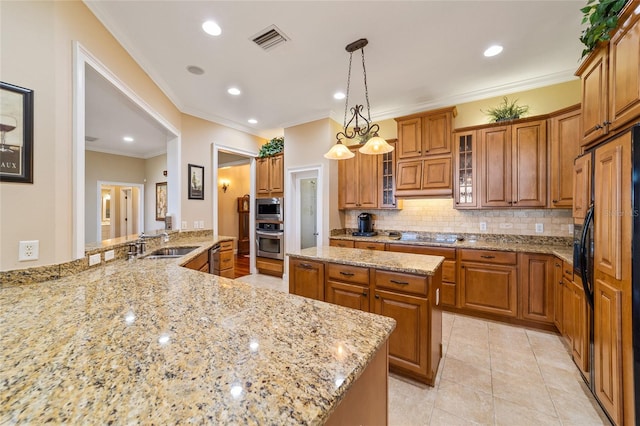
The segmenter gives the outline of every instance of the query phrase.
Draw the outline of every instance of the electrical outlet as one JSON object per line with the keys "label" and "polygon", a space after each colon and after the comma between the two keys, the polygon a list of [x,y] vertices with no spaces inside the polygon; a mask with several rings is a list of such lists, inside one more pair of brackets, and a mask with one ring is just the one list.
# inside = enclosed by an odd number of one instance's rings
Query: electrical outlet
{"label": "electrical outlet", "polygon": [[93,266],[100,263],[101,261],[101,257],[100,253],[98,253],[89,256],[89,266]]}
{"label": "electrical outlet", "polygon": [[571,235],[575,234],[574,233],[574,224],[569,224],[568,227],[568,233]]}
{"label": "electrical outlet", "polygon": [[19,241],[19,248],[18,261],[28,261],[37,260],[39,257],[39,240],[32,240],[28,241]]}
{"label": "electrical outlet", "polygon": [[194,229],[198,229],[198,221],[194,221],[193,228]]}
{"label": "electrical outlet", "polygon": [[204,229],[204,221],[200,220],[202,221],[199,221],[199,227],[200,229]]}
{"label": "electrical outlet", "polygon": [[480,231],[485,231],[487,230],[487,226],[486,222],[480,222]]}
{"label": "electrical outlet", "polygon": [[110,260],[114,259],[114,250],[109,250],[104,253],[104,258],[105,262]]}
{"label": "electrical outlet", "polygon": [[187,221],[182,221],[181,228],[182,229],[187,229]]}
{"label": "electrical outlet", "polygon": [[543,233],[543,224],[541,223],[536,223],[535,226],[535,232],[538,233]]}

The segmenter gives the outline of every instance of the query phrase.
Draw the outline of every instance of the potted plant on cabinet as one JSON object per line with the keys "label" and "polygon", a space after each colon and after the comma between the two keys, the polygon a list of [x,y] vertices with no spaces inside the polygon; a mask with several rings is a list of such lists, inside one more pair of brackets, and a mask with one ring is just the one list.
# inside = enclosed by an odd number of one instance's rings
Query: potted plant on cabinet
{"label": "potted plant on cabinet", "polygon": [[529,111],[529,106],[523,105],[517,105],[517,99],[510,102],[507,97],[503,97],[503,102],[496,107],[488,109],[487,111],[482,111],[490,117],[490,122],[496,122],[509,121],[513,120],[518,119]]}
{"label": "potted plant on cabinet", "polygon": [[584,29],[580,37],[580,41],[584,44],[585,48],[582,52],[582,57],[584,57],[594,50],[598,43],[609,40],[611,31],[617,27],[618,21],[618,15],[624,7],[628,0],[588,0],[587,5],[580,10],[584,15],[582,20],[582,24],[588,24],[588,27]]}
{"label": "potted plant on cabinet", "polygon": [[269,157],[278,154],[283,151],[284,145],[284,137],[277,137],[272,139],[268,142],[261,146],[258,155],[259,158]]}

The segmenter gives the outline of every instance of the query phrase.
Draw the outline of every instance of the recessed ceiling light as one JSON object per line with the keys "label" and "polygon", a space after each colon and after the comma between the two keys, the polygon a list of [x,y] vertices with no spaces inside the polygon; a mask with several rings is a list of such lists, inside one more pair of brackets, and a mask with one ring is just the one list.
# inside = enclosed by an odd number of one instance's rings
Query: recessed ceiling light
{"label": "recessed ceiling light", "polygon": [[241,91],[237,88],[236,87],[232,87],[228,89],[228,93],[232,95],[240,95]]}
{"label": "recessed ceiling light", "polygon": [[205,22],[202,25],[202,29],[208,34],[214,36],[219,36],[221,33],[221,29],[219,25],[215,22],[210,20]]}
{"label": "recessed ceiling light", "polygon": [[250,118],[252,119],[248,119],[248,123],[253,124],[257,124],[258,121],[256,119]]}
{"label": "recessed ceiling light", "polygon": [[195,75],[200,75],[204,74],[204,70],[203,69],[199,67],[194,65],[187,66],[187,71]]}
{"label": "recessed ceiling light", "polygon": [[130,136],[124,136],[123,139],[123,141],[128,142],[133,142],[134,140],[134,138]]}
{"label": "recessed ceiling light", "polygon": [[342,92],[337,92],[332,96],[337,100],[341,100],[345,98],[347,96]]}
{"label": "recessed ceiling light", "polygon": [[503,51],[503,47],[499,45],[493,45],[484,51],[484,56],[487,57],[491,57],[499,54]]}

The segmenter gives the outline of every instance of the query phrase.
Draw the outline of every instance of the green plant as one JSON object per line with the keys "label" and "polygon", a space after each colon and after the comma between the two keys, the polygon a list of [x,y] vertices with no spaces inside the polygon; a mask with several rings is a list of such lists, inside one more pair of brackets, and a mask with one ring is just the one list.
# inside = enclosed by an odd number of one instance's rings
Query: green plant
{"label": "green plant", "polygon": [[582,58],[595,49],[599,42],[610,40],[610,32],[618,25],[618,14],[622,9],[628,0],[588,0],[587,5],[579,10],[584,14],[581,24],[588,24],[587,28],[583,30],[579,40],[586,46],[582,52]]}
{"label": "green plant", "polygon": [[496,107],[495,108],[491,108],[486,111],[481,111],[491,117],[490,122],[497,122],[509,120],[518,119],[529,111],[529,106],[524,105],[522,106],[517,105],[517,99],[511,102],[509,101],[507,97],[503,97],[503,102]]}
{"label": "green plant", "polygon": [[261,146],[258,155],[260,158],[272,156],[277,154],[283,151],[284,147],[284,137],[277,137],[272,139],[268,142]]}

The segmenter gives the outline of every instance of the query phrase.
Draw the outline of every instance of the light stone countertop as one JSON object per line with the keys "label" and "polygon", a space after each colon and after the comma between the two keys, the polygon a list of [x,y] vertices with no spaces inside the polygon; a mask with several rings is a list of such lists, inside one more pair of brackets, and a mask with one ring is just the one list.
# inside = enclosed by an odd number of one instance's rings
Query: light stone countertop
{"label": "light stone countertop", "polygon": [[42,283],[0,288],[0,402],[0,424],[26,423],[41,424],[46,422],[74,424],[186,423],[235,424],[320,424],[325,421],[395,327],[393,319],[253,286],[178,266],[215,243],[210,239],[184,240],[175,245],[200,245],[199,249],[180,259],[147,259],[119,260],[70,276]]}
{"label": "light stone countertop", "polygon": [[313,247],[300,250],[294,250],[286,253],[290,256],[305,259],[331,262],[355,266],[370,267],[392,271],[424,275],[433,275],[445,258],[441,256],[435,256],[364,249],[346,248],[327,246]]}
{"label": "light stone countertop", "polygon": [[573,248],[568,246],[559,244],[544,244],[532,242],[527,242],[527,237],[521,237],[521,241],[516,242],[488,241],[477,240],[473,241],[467,240],[450,243],[442,243],[434,241],[427,242],[416,240],[401,240],[384,235],[380,235],[371,237],[363,237],[343,234],[341,235],[334,235],[329,238],[336,239],[353,241],[380,242],[394,244],[401,244],[414,245],[460,249],[468,248],[473,249],[496,250],[510,251],[531,253],[550,254],[555,255],[571,265],[573,264]]}

